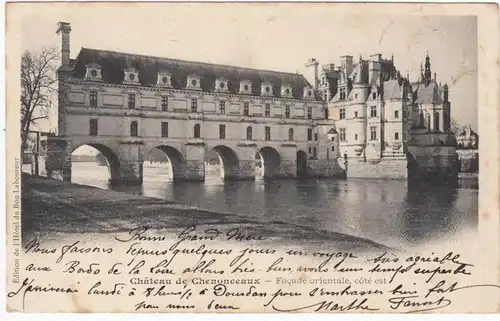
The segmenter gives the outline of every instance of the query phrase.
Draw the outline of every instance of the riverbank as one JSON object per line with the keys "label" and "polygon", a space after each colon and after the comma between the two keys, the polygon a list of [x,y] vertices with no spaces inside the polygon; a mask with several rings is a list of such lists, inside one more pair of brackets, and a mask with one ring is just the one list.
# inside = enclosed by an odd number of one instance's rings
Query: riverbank
{"label": "riverbank", "polygon": [[22,225],[23,241],[25,242],[35,237],[42,240],[54,238],[61,235],[69,236],[73,234],[86,235],[116,233],[125,233],[136,227],[147,227],[154,230],[165,230],[175,234],[194,224],[201,230],[212,228],[220,230],[226,230],[236,227],[270,237],[267,241],[272,244],[325,245],[332,249],[356,251],[368,251],[384,249],[384,246],[369,240],[344,234],[310,228],[285,222],[232,214],[221,214],[181,204],[177,204],[157,198],[133,195],[39,177],[23,174],[22,179]]}

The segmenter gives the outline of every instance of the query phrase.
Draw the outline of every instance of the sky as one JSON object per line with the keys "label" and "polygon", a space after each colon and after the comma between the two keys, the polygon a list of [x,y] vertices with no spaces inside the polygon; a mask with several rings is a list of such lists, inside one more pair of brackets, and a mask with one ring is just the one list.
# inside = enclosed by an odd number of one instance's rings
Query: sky
{"label": "sky", "polygon": [[420,73],[420,66],[428,52],[431,59],[432,73],[436,72],[438,82],[449,84],[452,116],[460,125],[470,125],[477,130],[477,20],[475,16],[431,16],[409,11],[398,14],[385,10],[368,10],[360,5],[348,8],[335,4],[195,4],[191,3],[179,4],[84,4],[47,3],[38,5],[31,4],[33,9],[22,17],[21,50],[36,50],[45,46],[60,46],[60,38],[55,34],[57,21],[71,22],[71,58],[75,58],[81,47],[109,50],[262,69],[302,73],[312,82],[313,70],[305,67],[307,59],[314,57],[323,65],[329,63],[339,64],[341,55],[353,55],[356,62],[360,55],[366,60],[370,54],[381,53],[387,60],[394,54],[394,63],[403,76],[409,72],[411,81],[417,80]]}

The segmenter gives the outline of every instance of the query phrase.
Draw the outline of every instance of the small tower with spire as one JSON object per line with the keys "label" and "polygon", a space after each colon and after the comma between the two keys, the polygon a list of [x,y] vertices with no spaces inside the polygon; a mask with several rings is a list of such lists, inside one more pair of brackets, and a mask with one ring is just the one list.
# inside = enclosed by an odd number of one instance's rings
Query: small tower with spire
{"label": "small tower with spire", "polygon": [[443,88],[443,98],[445,102],[448,102],[449,96],[449,88],[446,82]]}
{"label": "small tower with spire", "polygon": [[430,78],[432,77],[430,59],[428,53],[427,53],[425,61],[425,69],[424,78],[423,78],[426,85],[426,86],[430,84],[432,79]]}

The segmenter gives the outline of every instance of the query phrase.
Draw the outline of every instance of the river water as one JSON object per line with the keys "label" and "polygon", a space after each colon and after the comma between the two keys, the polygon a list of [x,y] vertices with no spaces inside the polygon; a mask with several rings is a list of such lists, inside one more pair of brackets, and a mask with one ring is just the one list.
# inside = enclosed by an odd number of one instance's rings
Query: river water
{"label": "river water", "polygon": [[[140,187],[120,186],[111,188],[124,192],[162,198],[170,201],[201,207],[212,211],[262,217],[366,238],[388,246],[403,247],[422,244],[428,240],[440,240],[477,227],[478,219],[478,195],[477,182],[463,182],[459,188],[451,188],[444,186],[409,186],[406,181],[361,179],[335,180],[305,180],[247,181],[223,182],[215,169],[211,168],[212,175],[203,183],[181,182],[171,182],[165,165],[153,165],[154,167],[144,166],[144,184]],[[107,167],[91,163],[80,163],[74,162],[72,166],[72,182],[107,189],[109,176]]]}

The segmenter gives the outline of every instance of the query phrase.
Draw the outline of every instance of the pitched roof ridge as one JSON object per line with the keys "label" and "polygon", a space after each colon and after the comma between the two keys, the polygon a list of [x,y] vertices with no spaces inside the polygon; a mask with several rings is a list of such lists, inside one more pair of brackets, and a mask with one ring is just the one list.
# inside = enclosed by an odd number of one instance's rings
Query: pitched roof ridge
{"label": "pitched roof ridge", "polygon": [[[83,47],[79,50],[87,50],[105,53],[118,54],[148,58],[158,59],[162,59],[185,63],[190,63],[221,67],[239,69],[241,69],[258,72],[265,72],[282,74],[286,75],[299,76],[303,77],[305,79],[304,75],[296,73],[264,69],[253,68],[221,64],[208,62],[187,60],[149,55],[118,51],[111,50],[90,48]],[[79,57],[77,56],[75,60]]]}

